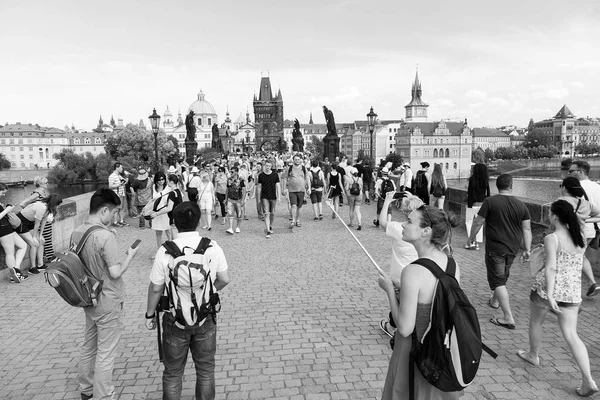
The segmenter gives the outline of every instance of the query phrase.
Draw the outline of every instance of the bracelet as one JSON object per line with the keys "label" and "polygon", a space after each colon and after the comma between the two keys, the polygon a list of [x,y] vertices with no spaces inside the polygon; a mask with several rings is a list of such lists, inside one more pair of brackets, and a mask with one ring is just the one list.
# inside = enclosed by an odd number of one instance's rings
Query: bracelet
{"label": "bracelet", "polygon": [[150,316],[147,315],[147,313],[145,313],[145,318],[148,319],[154,319],[155,317],[155,313],[154,313]]}

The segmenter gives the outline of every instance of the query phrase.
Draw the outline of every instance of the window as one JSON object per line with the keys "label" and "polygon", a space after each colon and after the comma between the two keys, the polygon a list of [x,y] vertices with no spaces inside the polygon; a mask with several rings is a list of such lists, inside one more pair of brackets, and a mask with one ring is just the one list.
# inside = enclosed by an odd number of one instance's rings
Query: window
{"label": "window", "polygon": [[96,145],[97,144],[101,144],[101,139],[97,137],[96,137],[94,141]]}
{"label": "window", "polygon": [[197,123],[200,127],[202,124],[202,119],[200,118],[199,117],[197,121],[199,122]]}
{"label": "window", "polygon": [[455,161],[453,165],[454,169],[457,169],[457,164]]}
{"label": "window", "polygon": [[0,144],[4,145],[5,144],[5,140],[4,139],[0,139]]}
{"label": "window", "polygon": [[210,118],[208,118],[208,126],[211,126],[212,124],[212,119]]}
{"label": "window", "polygon": [[29,154],[29,159],[32,160],[33,159],[33,155],[31,154]]}
{"label": "window", "polygon": [[12,151],[16,150],[14,149],[16,148],[11,146],[10,149]]}
{"label": "window", "polygon": [[450,156],[449,148],[446,148],[445,153],[445,157],[447,158],[451,157]]}
{"label": "window", "polygon": [[18,139],[18,144],[23,144],[23,139]]}
{"label": "window", "polygon": [[449,163],[445,163],[445,168],[447,171],[449,167]]}
{"label": "window", "polygon": [[86,144],[91,144],[91,139],[88,137],[84,138],[85,145]]}
{"label": "window", "polygon": [[27,143],[31,144],[32,143],[32,139],[30,138],[28,138],[27,141]]}
{"label": "window", "polygon": [[9,143],[12,144],[14,144],[14,139],[10,138],[12,139],[9,139]]}
{"label": "window", "polygon": [[28,149],[29,151],[33,151],[33,147],[29,147]]}
{"label": "window", "polygon": [[436,149],[434,149],[433,156],[435,158],[439,157],[438,156],[438,150]]}
{"label": "window", "polygon": [[389,137],[390,142],[393,138],[393,136],[389,136]]}
{"label": "window", "polygon": [[21,161],[22,160],[24,160],[24,156],[22,153],[20,156]]}
{"label": "window", "polygon": [[392,132],[392,128],[389,128],[389,132],[391,133]]}
{"label": "window", "polygon": [[79,138],[75,138],[74,140],[74,144],[80,144],[80,139]]}
{"label": "window", "polygon": [[94,152],[98,149],[94,146],[93,149]]}
{"label": "window", "polygon": [[393,144],[390,144],[389,147],[391,149],[393,149]]}

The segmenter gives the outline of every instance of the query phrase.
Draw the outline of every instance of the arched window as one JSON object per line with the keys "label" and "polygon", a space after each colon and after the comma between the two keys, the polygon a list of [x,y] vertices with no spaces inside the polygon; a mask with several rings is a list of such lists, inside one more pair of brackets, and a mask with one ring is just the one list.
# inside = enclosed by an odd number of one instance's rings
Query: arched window
{"label": "arched window", "polygon": [[101,139],[97,137],[95,139],[95,144],[101,144]]}
{"label": "arched window", "polygon": [[444,152],[443,148],[440,148],[439,150],[439,154],[440,158],[444,158]]}
{"label": "arched window", "polygon": [[438,156],[438,150],[436,149],[434,149],[433,156],[435,158],[439,157]]}
{"label": "arched window", "polygon": [[454,169],[457,169],[457,164],[455,161],[453,165]]}
{"label": "arched window", "polygon": [[445,157],[447,158],[451,157],[450,156],[449,148],[446,148],[445,153]]}
{"label": "arched window", "polygon": [[80,144],[80,139],[79,138],[75,138],[74,140],[74,144]]}
{"label": "arched window", "polygon": [[445,163],[445,168],[447,171],[449,167],[449,163]]}
{"label": "arched window", "polygon": [[84,138],[85,145],[86,144],[91,144],[91,139],[88,137]]}

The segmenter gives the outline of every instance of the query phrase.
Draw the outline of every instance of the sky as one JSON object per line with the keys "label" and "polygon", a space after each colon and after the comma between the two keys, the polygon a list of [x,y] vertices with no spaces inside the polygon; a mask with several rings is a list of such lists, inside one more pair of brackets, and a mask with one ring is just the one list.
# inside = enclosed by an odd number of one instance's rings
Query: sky
{"label": "sky", "polygon": [[267,0],[159,1],[105,0],[101,2],[28,0],[16,1],[0,0],[0,124],[20,122],[62,128],[67,125],[87,130],[95,128],[100,115],[107,123],[112,115],[129,123],[147,122],[154,106],[161,116],[168,105],[175,116],[180,109],[184,115],[201,89],[216,110],[220,124],[228,109],[233,119],[249,110],[253,121],[252,99],[259,89],[261,76],[269,76],[275,93],[280,88],[284,102],[284,117],[307,123],[311,112],[315,123],[324,123],[322,105],[332,110],[338,123],[365,119],[371,105],[382,120],[403,118],[417,67],[430,121],[467,119],[471,127],[514,125],[525,127],[531,117],[536,121],[552,117],[565,103],[577,117],[600,117],[600,50],[600,1],[582,0],[567,3],[562,0],[512,0],[496,1],[466,0],[417,2],[401,0]]}

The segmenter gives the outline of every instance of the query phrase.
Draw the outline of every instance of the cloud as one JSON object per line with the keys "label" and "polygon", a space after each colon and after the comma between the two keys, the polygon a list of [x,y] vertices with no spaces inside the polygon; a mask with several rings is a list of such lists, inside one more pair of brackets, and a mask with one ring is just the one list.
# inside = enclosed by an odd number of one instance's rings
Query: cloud
{"label": "cloud", "polygon": [[477,90],[471,89],[465,94],[465,97],[468,99],[485,99],[488,97],[486,92],[481,91]]}
{"label": "cloud", "polygon": [[324,105],[331,104],[343,104],[345,108],[345,103],[358,98],[361,96],[360,90],[354,86],[349,86],[341,88],[339,92],[331,96],[316,96],[311,97],[309,101],[314,104]]}

